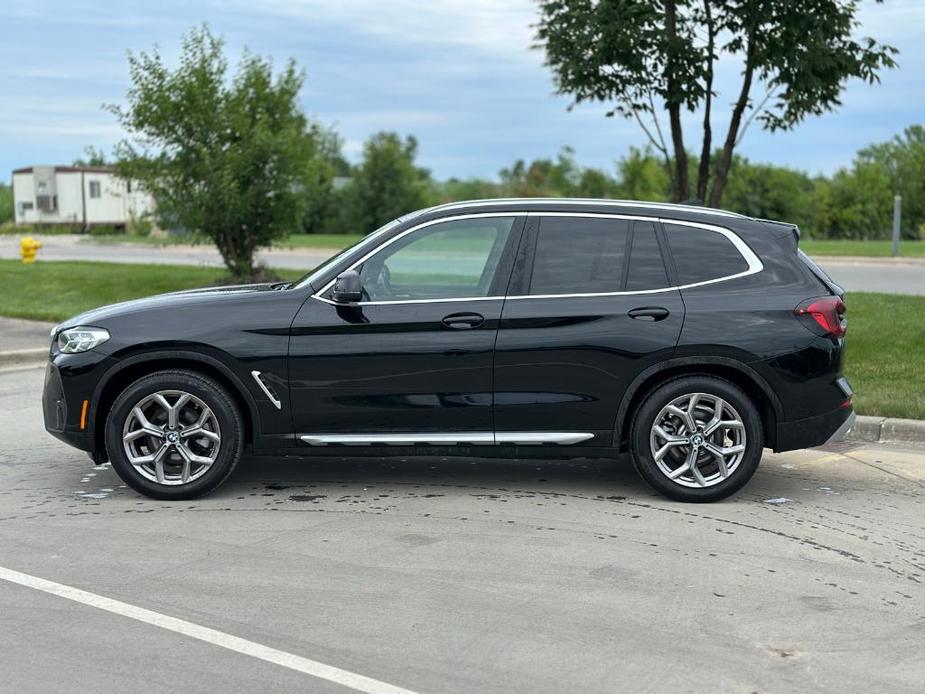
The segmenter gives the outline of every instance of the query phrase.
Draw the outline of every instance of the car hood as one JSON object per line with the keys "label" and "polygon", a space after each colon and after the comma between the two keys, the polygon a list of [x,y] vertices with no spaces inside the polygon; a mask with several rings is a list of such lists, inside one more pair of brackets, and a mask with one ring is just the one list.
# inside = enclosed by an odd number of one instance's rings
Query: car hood
{"label": "car hood", "polygon": [[193,302],[220,301],[224,299],[249,294],[272,291],[281,283],[263,283],[204,288],[167,293],[104,306],[82,313],[62,322],[55,328],[55,332],[62,329],[79,325],[90,326],[102,321],[119,316],[155,309],[160,309],[188,305]]}

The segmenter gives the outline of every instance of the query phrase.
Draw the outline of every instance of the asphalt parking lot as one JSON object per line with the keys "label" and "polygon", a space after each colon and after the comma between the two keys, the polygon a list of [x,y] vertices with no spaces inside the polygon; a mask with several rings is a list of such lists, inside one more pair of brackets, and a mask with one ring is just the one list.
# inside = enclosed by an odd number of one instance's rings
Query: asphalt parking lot
{"label": "asphalt parking lot", "polygon": [[[337,679],[305,674],[318,664],[363,677],[369,691],[389,691],[388,685],[420,692],[701,691],[922,691],[925,681],[925,493],[925,450],[854,444],[766,457],[753,482],[733,500],[700,507],[660,499],[638,480],[626,461],[328,460],[245,460],[228,483],[207,499],[177,503],[146,500],[123,486],[108,465],[94,468],[85,456],[44,434],[40,411],[41,369],[0,372],[0,689],[11,692],[348,691]],[[170,627],[170,618],[188,623],[199,638]],[[43,590],[40,578],[68,588]],[[14,571],[27,576],[26,585],[9,580]],[[74,600],[76,588],[98,597]]]}

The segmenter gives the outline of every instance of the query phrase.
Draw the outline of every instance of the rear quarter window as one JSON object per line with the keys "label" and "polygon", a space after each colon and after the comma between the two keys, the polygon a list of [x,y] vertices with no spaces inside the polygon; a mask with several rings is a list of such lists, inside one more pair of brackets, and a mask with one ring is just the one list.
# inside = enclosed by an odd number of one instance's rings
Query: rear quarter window
{"label": "rear quarter window", "polygon": [[727,277],[748,271],[750,265],[732,242],[725,236],[718,232],[684,225],[667,223],[664,227],[676,268],[680,285],[689,285]]}

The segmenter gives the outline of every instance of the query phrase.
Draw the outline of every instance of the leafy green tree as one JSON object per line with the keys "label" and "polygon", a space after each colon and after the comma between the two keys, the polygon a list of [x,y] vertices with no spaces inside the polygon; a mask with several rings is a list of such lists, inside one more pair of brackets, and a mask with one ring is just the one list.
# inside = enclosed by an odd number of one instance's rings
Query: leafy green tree
{"label": "leafy green tree", "polygon": [[616,190],[616,182],[606,173],[597,169],[580,167],[575,160],[573,148],[563,147],[555,159],[537,159],[528,164],[519,159],[511,168],[502,169],[499,175],[501,179],[501,188],[504,195],[515,197],[614,197]]}
{"label": "leafy green tree", "polygon": [[351,207],[354,230],[368,233],[386,222],[409,212],[426,206],[430,180],[429,171],[416,166],[417,142],[411,135],[403,139],[395,132],[379,132],[365,142],[362,162],[356,167],[350,189]]}
{"label": "leafy green tree", "polygon": [[84,156],[73,160],[73,166],[106,166],[112,164],[108,160],[104,151],[88,145],[84,150]]}
{"label": "leafy green tree", "polygon": [[828,183],[828,207],[824,212],[826,219],[826,226],[820,229],[820,236],[863,240],[889,237],[892,221],[892,183],[887,169],[879,162],[856,161],[851,168],[838,170]]}
{"label": "leafy green tree", "polygon": [[902,233],[905,238],[915,239],[925,235],[925,128],[921,125],[914,125],[905,129],[903,133],[884,143],[871,145],[859,151],[856,160],[856,165],[877,165],[884,168],[891,184],[891,194],[878,200],[892,217],[892,194],[900,194],[902,198]]}
{"label": "leafy green tree", "polygon": [[306,233],[324,233],[330,231],[340,213],[339,206],[343,201],[334,189],[334,177],[349,175],[350,167],[344,158],[342,152],[342,140],[335,130],[313,123],[309,127],[308,135],[315,144],[316,156],[311,157],[307,167],[307,183],[304,193],[305,212],[303,218],[301,230]]}
{"label": "leafy green tree", "polygon": [[[854,38],[859,0],[600,0],[541,0],[537,36],[560,93],[573,96],[574,102],[597,101],[613,105],[610,114],[636,119],[669,171],[672,201],[686,201],[693,196],[715,208],[722,203],[734,152],[753,120],[770,131],[791,129],[810,116],[819,115],[837,107],[845,83],[852,77],[875,83],[881,70],[895,66],[896,49],[869,38]],[[719,155],[714,157],[712,123],[715,98],[714,67],[719,60],[738,60],[743,68]],[[696,186],[692,186],[682,118],[682,111],[702,111],[702,138],[697,165]],[[667,129],[661,125],[662,111],[667,112]]]}
{"label": "leafy green tree", "polygon": [[230,273],[241,281],[255,277],[254,252],[301,226],[310,191],[322,178],[313,168],[321,148],[297,100],[304,78],[291,60],[276,76],[270,61],[245,52],[236,73],[230,77],[222,42],[204,26],[184,36],[179,66],[170,70],[157,50],[129,55],[131,85],[125,106],[108,106],[131,137],[117,146],[120,174],[140,181],[158,200],[158,213],[162,227],[178,227],[207,236],[216,244]]}
{"label": "leafy green tree", "polygon": [[12,187],[0,182],[0,225],[14,219],[14,204]]}
{"label": "leafy green tree", "polygon": [[476,178],[462,180],[454,177],[444,182],[434,184],[431,191],[432,204],[439,204],[467,200],[473,200],[502,197],[506,194],[499,183]]}
{"label": "leafy green tree", "polygon": [[617,185],[618,197],[623,199],[662,202],[669,200],[671,185],[669,175],[649,146],[643,150],[631,147],[628,155],[617,161],[618,181]]}
{"label": "leafy green tree", "polygon": [[813,180],[805,173],[784,167],[767,164],[756,164],[735,155],[731,168],[731,174],[725,197],[725,208],[754,217],[792,222],[804,229],[812,227],[814,223],[811,201],[814,191]]}

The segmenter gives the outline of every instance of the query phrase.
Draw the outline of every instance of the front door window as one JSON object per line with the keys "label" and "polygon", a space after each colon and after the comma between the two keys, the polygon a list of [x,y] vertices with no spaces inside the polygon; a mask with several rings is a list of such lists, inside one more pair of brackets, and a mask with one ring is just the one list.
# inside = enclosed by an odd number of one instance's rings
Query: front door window
{"label": "front door window", "polygon": [[438,300],[485,297],[491,295],[494,290],[492,286],[500,260],[514,222],[515,217],[487,217],[441,222],[420,228],[393,242],[364,262],[360,269],[365,301],[379,302],[417,300]]}

